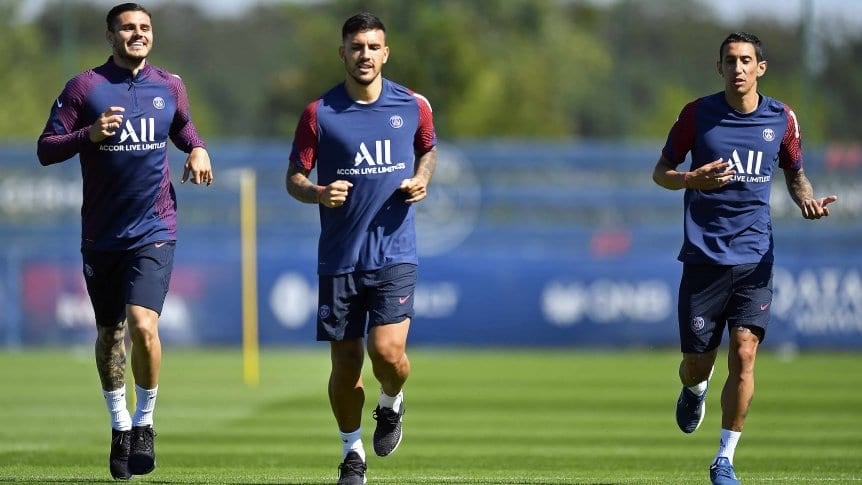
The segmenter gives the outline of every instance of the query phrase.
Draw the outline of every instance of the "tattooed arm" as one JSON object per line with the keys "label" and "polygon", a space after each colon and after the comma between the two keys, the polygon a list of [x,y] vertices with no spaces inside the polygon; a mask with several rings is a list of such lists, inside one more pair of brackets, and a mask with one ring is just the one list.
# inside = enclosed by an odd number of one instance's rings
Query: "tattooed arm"
{"label": "tattooed arm", "polygon": [[828,204],[837,201],[838,197],[836,195],[832,195],[820,198],[815,198],[813,188],[802,168],[797,169],[784,169],[786,183],[790,196],[802,212],[803,217],[807,219],[818,219],[829,215]]}
{"label": "tattooed arm", "polygon": [[402,181],[400,189],[408,194],[407,204],[417,202],[423,199],[427,196],[427,186],[431,179],[436,168],[437,160],[437,155],[436,148],[432,148],[418,157],[415,168],[415,173],[413,177]]}

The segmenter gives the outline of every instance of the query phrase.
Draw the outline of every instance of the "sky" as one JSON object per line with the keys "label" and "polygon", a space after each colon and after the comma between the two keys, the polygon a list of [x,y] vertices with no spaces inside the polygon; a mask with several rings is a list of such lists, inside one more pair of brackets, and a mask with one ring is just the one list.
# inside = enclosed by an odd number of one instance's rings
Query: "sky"
{"label": "sky", "polygon": [[[820,20],[841,21],[856,27],[862,27],[862,0],[698,0],[703,4],[715,11],[718,17],[729,24],[738,23],[750,15],[765,16],[773,16],[786,23],[797,23],[806,3],[813,5],[814,16]],[[145,6],[149,7],[170,2],[196,4],[203,10],[212,12],[214,16],[223,17],[239,16],[250,7],[262,4],[289,3],[325,3],[332,0],[137,0]],[[23,18],[30,18],[39,13],[50,0],[24,0],[19,15]],[[91,3],[109,8],[122,0],[86,0]],[[622,0],[585,0],[600,4],[612,4]],[[651,2],[663,0],[628,0]]]}

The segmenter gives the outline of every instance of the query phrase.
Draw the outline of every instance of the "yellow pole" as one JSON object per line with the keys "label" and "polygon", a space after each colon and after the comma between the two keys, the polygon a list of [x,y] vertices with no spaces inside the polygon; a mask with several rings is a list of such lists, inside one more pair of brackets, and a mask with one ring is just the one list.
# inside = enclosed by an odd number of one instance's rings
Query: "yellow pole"
{"label": "yellow pole", "polygon": [[247,385],[256,386],[259,382],[259,359],[257,270],[256,241],[256,188],[255,173],[253,169],[245,169],[240,172],[240,210],[241,232],[241,267],[242,289],[242,323],[243,373],[244,381]]}

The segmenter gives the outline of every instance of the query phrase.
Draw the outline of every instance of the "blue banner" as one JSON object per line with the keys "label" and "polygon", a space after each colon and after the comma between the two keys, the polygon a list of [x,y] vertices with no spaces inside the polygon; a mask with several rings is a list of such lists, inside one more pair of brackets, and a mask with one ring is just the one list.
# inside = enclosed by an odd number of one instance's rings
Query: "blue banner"
{"label": "blue banner", "polygon": [[[410,345],[656,347],[678,346],[676,303],[681,265],[675,258],[681,242],[682,193],[659,189],[649,179],[656,148],[573,144],[552,145],[489,143],[442,148],[429,198],[418,205],[420,264]],[[288,145],[250,147],[233,145],[211,147],[218,181],[212,188],[177,186],[180,220],[174,274],[160,324],[162,340],[174,345],[237,345],[242,337],[239,186],[236,173],[250,168],[257,174],[257,304],[262,345],[313,344],[317,306],[316,250],[318,230],[317,207],[292,200],[284,191],[284,158]],[[0,163],[0,235],[5,243],[0,256],[0,346],[91,344],[95,335],[93,315],[81,273],[79,245],[80,175],[76,160],[54,167],[39,167],[30,150],[8,150]],[[862,224],[862,199],[853,196],[861,179],[855,166],[818,171],[818,150],[806,158],[807,170],[819,194],[839,193],[832,216],[819,221],[802,220],[782,184],[775,183],[772,206],[776,241],[775,294],[765,346],[800,348],[862,348]]]}

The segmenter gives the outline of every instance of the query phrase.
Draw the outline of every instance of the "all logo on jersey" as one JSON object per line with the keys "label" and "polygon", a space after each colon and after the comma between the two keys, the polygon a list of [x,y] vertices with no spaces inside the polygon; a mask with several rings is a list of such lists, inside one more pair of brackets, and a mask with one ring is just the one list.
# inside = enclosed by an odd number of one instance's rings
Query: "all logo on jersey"
{"label": "all logo on jersey", "polygon": [[150,117],[134,120],[126,119],[119,137],[119,142],[115,144],[104,143],[99,146],[100,151],[135,151],[159,149],[166,147],[166,141],[156,142],[155,119]]}
{"label": "all logo on jersey", "polygon": [[126,120],[123,130],[120,137],[120,143],[124,143],[125,141],[130,139],[133,143],[150,142],[155,142],[155,118],[140,118],[137,130],[132,120]]}
{"label": "all logo on jersey", "polygon": [[728,160],[730,165],[729,169],[735,171],[734,181],[762,183],[771,181],[771,175],[761,175],[761,170],[763,167],[763,152],[760,151],[748,150],[747,156],[741,156],[737,150],[734,150]]}
{"label": "all logo on jersey", "polygon": [[365,142],[361,143],[354,157],[354,163],[352,168],[342,168],[335,171],[339,175],[366,175],[390,173],[407,168],[404,162],[393,163],[391,156],[391,139],[375,140],[373,152]]}
{"label": "all logo on jersey", "polygon": [[391,165],[391,140],[385,139],[387,140],[377,140],[375,143],[375,154],[373,157],[364,141],[361,143],[359,149],[355,155],[354,163],[354,167],[358,166],[365,163],[371,166],[387,164],[387,165]]}

